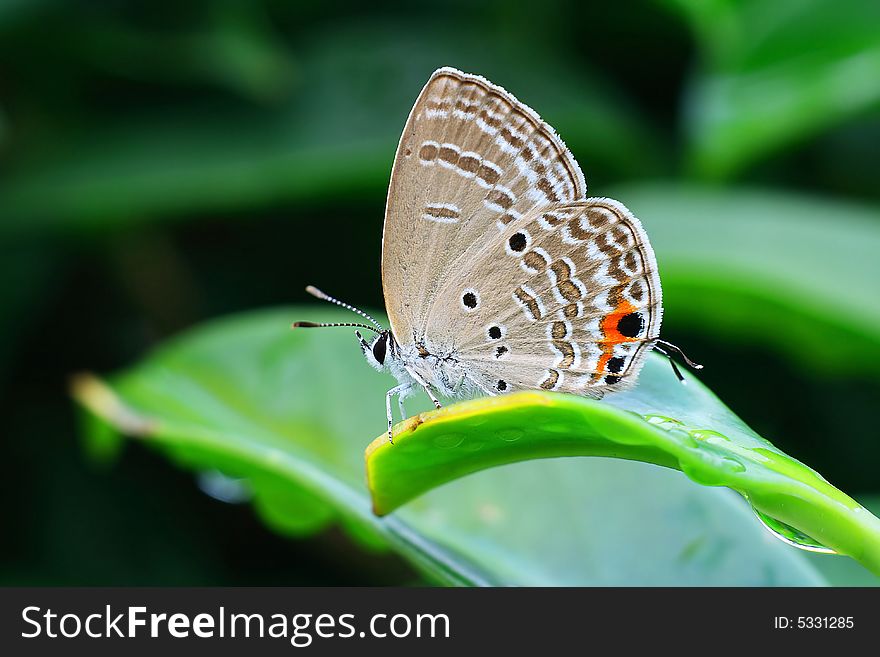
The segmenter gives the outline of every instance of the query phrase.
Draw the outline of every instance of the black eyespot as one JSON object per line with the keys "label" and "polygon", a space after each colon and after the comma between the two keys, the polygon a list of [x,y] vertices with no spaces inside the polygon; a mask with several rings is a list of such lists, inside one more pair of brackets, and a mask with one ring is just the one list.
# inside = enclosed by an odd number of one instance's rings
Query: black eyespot
{"label": "black eyespot", "polygon": [[640,334],[644,325],[644,321],[641,313],[633,312],[624,316],[618,321],[617,328],[618,332],[624,336],[634,338]]}
{"label": "black eyespot", "polygon": [[620,377],[611,375],[609,375],[604,378],[606,384],[612,385],[617,383],[620,381]]}
{"label": "black eyespot", "polygon": [[520,232],[517,232],[509,238],[509,245],[512,251],[517,252],[522,252],[526,248],[527,242],[526,235]]}
{"label": "black eyespot", "polygon": [[500,358],[506,354],[509,350],[506,346],[501,345],[496,348],[496,352],[495,355],[496,359]]}
{"label": "black eyespot", "polygon": [[388,336],[387,333],[382,333],[374,343],[372,349],[375,360],[381,365],[383,364],[386,357]]}
{"label": "black eyespot", "polygon": [[497,389],[500,391],[505,391],[507,388],[507,383],[503,380],[499,380],[496,385]]}
{"label": "black eyespot", "polygon": [[500,327],[496,326],[491,326],[488,330],[488,334],[491,339],[495,340],[501,338],[502,333]]}
{"label": "black eyespot", "polygon": [[615,373],[619,373],[622,369],[625,362],[625,358],[618,356],[610,359],[607,364],[607,368],[610,372]]}
{"label": "black eyespot", "polygon": [[477,299],[476,295],[472,292],[466,292],[462,297],[462,303],[468,308],[473,309],[477,307]]}

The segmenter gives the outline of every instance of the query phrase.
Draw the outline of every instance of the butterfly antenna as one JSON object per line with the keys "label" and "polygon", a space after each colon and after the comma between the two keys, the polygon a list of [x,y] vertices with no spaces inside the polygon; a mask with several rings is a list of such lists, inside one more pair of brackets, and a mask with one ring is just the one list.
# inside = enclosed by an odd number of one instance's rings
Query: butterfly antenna
{"label": "butterfly antenna", "polygon": [[[667,358],[676,376],[681,383],[686,383],[686,382],[677,365],[673,359],[671,354],[666,349],[672,350],[683,358],[683,359],[691,368],[699,370],[703,368],[703,366],[692,361],[683,352],[680,348],[673,344],[663,340],[655,340],[654,349]],[[661,343],[664,347],[656,346]]]}
{"label": "butterfly antenna", "polygon": [[655,344],[659,344],[681,356],[687,365],[693,369],[698,370],[703,369],[703,365],[694,362],[677,346],[671,343],[661,339],[655,340]]}
{"label": "butterfly antenna", "polygon": [[298,321],[291,325],[291,329],[300,328],[338,327],[350,327],[363,328],[374,332],[381,335],[383,332],[369,325],[358,323],[317,323],[305,321]]}
{"label": "butterfly antenna", "polygon": [[654,349],[668,359],[674,373],[678,379],[682,383],[686,383],[686,382],[677,365],[672,358],[671,354],[666,351],[662,348],[655,345]]}
{"label": "butterfly antenna", "polygon": [[[373,317],[361,310],[337,299],[327,294],[313,286],[310,285],[306,287],[306,291],[317,298],[329,302],[347,309],[365,318],[379,330],[378,332],[384,331],[384,329]],[[363,327],[366,328],[370,328],[370,330],[376,330],[369,327]]]}

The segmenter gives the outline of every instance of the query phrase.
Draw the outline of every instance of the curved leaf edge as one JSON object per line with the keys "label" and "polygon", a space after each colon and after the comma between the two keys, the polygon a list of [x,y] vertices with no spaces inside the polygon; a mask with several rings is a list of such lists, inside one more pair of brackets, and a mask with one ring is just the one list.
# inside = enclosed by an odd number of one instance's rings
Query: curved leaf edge
{"label": "curved leaf edge", "polygon": [[532,391],[462,402],[410,418],[395,428],[394,443],[389,445],[386,433],[373,440],[365,452],[367,479],[375,513],[385,515],[431,489],[480,470],[530,459],[570,456],[605,456],[635,460],[676,469],[700,485],[725,486],[741,494],[755,510],[793,527],[841,554],[852,557],[872,572],[880,575],[880,520],[805,465],[774,448],[751,450],[735,444],[728,448],[714,441],[698,440],[671,421],[667,423],[656,416],[643,416],[591,399],[556,393]]}
{"label": "curved leaf edge", "polygon": [[[207,431],[194,431],[192,427],[181,427],[148,417],[127,405],[102,378],[87,372],[74,375],[69,384],[70,394],[88,416],[91,428],[107,429],[135,439],[147,446],[165,452],[176,465],[197,472],[219,467],[224,458],[233,458],[249,469],[249,474],[282,477],[289,486],[298,488],[298,494],[315,496],[315,503],[332,506],[330,517],[302,527],[296,532],[286,530],[264,514],[262,496],[264,492],[258,484],[252,490],[254,509],[268,525],[283,533],[302,537],[322,530],[335,522],[359,545],[373,550],[391,547],[426,577],[429,582],[444,586],[493,586],[502,585],[492,575],[476,567],[464,568],[458,556],[437,545],[423,539],[404,523],[394,518],[379,518],[372,512],[359,493],[350,489],[342,482],[331,480],[320,472],[300,462],[295,462],[277,452],[238,448]],[[197,453],[207,447],[212,451],[197,457],[180,458],[180,446],[190,448]]]}

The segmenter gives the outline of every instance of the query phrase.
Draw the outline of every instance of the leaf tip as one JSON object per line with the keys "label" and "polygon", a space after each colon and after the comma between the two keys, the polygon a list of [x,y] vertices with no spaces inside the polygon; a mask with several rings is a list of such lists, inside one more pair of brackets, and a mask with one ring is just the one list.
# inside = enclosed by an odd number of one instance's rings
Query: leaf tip
{"label": "leaf tip", "polygon": [[155,430],[155,422],[141,416],[123,404],[112,388],[94,374],[87,372],[81,372],[71,376],[69,386],[70,393],[73,398],[94,414],[108,421],[126,434],[143,437],[151,435]]}

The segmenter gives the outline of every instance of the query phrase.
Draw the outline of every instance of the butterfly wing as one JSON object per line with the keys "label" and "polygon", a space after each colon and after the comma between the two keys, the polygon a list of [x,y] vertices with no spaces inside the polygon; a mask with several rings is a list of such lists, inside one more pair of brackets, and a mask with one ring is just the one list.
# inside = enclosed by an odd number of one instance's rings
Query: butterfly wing
{"label": "butterfly wing", "polygon": [[[433,339],[455,345],[456,353],[477,386],[490,393],[536,388],[601,396],[606,390],[621,389],[634,382],[654,339],[658,338],[662,316],[661,290],[654,253],[638,220],[619,202],[604,198],[589,199],[534,209],[519,221],[509,224],[500,235],[494,235],[477,257],[467,260],[437,294],[438,301],[447,311],[428,317]],[[459,300],[470,291],[478,300],[476,308],[466,310]]]}
{"label": "butterfly wing", "polygon": [[[535,208],[585,198],[586,186],[581,169],[557,135],[537,114],[506,91],[482,78],[444,67],[433,74],[416,101],[408,119],[397,150],[389,188],[383,236],[382,277],[386,308],[395,337],[401,342],[425,342],[433,308],[438,309],[439,291],[463,280],[464,268],[473,267],[486,244],[497,244],[502,234]],[[451,299],[443,299],[441,311]]]}

